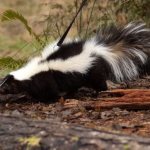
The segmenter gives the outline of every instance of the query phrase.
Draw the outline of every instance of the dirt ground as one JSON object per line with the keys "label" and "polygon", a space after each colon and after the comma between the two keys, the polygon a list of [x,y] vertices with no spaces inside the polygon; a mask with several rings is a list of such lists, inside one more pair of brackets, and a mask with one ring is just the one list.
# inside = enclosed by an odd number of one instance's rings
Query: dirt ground
{"label": "dirt ground", "polygon": [[[100,92],[97,98],[94,97],[94,91],[87,89],[82,89],[74,95],[72,99],[67,99],[65,101],[62,97],[58,102],[52,104],[50,103],[46,103],[36,102],[31,99],[27,99],[26,97],[17,97],[18,100],[12,102],[6,95],[5,102],[0,102],[0,113],[5,114],[20,116],[24,118],[31,118],[34,120],[41,120],[52,119],[60,121],[70,123],[68,124],[81,125],[87,127],[96,129],[101,130],[111,131],[115,133],[124,133],[130,135],[137,135],[145,137],[150,137],[150,110],[146,108],[141,110],[127,110],[119,108],[115,108],[102,110],[97,108],[93,109],[88,108],[84,107],[83,103],[90,101],[96,102],[94,101],[99,101],[100,97],[103,102],[102,92],[101,94]],[[127,89],[148,89],[150,86],[150,77],[146,77],[126,84],[117,85],[109,82],[109,89],[116,89],[120,88]],[[105,98],[111,98],[110,96],[106,95]],[[0,93],[0,99],[2,99],[2,95]],[[9,102],[6,100],[9,99]]]}

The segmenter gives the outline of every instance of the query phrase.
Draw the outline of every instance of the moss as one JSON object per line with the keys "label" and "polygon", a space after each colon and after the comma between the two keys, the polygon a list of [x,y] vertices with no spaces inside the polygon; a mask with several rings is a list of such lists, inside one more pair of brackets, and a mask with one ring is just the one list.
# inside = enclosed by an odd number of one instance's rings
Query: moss
{"label": "moss", "polygon": [[40,145],[41,138],[36,136],[30,136],[32,137],[23,138],[19,138],[18,142],[19,141],[21,144],[25,145],[23,144],[27,145],[27,149],[30,150],[28,149],[32,149],[32,147],[39,147]]}

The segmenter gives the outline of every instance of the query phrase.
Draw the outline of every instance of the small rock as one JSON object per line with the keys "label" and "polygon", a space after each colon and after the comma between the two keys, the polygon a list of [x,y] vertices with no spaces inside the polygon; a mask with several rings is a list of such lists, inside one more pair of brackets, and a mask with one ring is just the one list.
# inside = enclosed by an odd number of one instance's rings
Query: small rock
{"label": "small rock", "polygon": [[81,114],[83,113],[79,112],[73,115],[76,117],[79,117],[83,115]]}
{"label": "small rock", "polygon": [[92,119],[99,119],[100,117],[100,113],[98,112],[93,112],[91,113],[92,117],[91,115]]}
{"label": "small rock", "polygon": [[123,110],[122,113],[122,115],[129,115],[130,114],[129,111],[125,110]]}
{"label": "small rock", "polygon": [[39,134],[40,136],[44,137],[48,135],[49,134],[45,131],[40,131]]}
{"label": "small rock", "polygon": [[70,110],[64,110],[66,111],[62,111],[62,115],[63,117],[67,117],[67,116],[71,115],[72,111]]}
{"label": "small rock", "polygon": [[122,126],[119,124],[112,124],[112,129],[117,130],[122,130]]}
{"label": "small rock", "polygon": [[105,112],[101,112],[101,119],[107,119],[111,118],[112,114],[112,112],[110,111],[103,111]]}
{"label": "small rock", "polygon": [[11,114],[15,116],[22,116],[22,115],[18,110],[14,110],[14,112],[13,110]]}

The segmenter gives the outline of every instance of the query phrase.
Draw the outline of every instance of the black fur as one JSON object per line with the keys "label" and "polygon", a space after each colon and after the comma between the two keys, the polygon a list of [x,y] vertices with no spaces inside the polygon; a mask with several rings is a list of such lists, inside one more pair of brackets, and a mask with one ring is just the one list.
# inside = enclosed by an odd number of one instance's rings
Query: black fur
{"label": "black fur", "polygon": [[63,44],[59,49],[59,51],[57,51],[51,55],[47,58],[47,61],[55,59],[62,59],[64,60],[70,57],[72,57],[76,55],[78,55],[82,52],[83,48],[84,41],[77,41],[79,42],[74,42],[66,44]]}

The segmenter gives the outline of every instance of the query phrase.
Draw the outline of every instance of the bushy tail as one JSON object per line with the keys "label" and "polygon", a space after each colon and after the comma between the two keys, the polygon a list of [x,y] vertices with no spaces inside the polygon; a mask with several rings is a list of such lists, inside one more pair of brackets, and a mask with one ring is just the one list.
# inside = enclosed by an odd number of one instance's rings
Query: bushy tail
{"label": "bushy tail", "polygon": [[112,74],[110,75],[114,75],[116,81],[120,82],[123,81],[127,80],[131,80],[137,77],[141,74],[146,73],[150,73],[150,29],[145,26],[145,24],[141,23],[131,23],[126,26],[121,28],[111,27],[101,30],[96,38],[97,38],[98,43],[103,45],[109,48],[108,51],[108,55],[104,56],[104,58],[109,64],[112,69]]}

